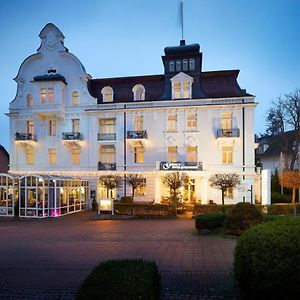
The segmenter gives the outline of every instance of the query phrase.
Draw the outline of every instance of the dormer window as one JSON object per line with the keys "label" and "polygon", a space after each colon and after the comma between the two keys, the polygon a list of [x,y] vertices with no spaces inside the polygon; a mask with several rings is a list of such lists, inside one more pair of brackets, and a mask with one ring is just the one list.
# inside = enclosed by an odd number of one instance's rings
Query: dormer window
{"label": "dormer window", "polygon": [[28,107],[32,107],[33,105],[33,99],[32,94],[27,94],[26,101],[26,106]]}
{"label": "dormer window", "polygon": [[183,59],[183,61],[182,65],[183,71],[187,71],[188,69],[188,60],[187,59]]}
{"label": "dormer window", "polygon": [[72,105],[79,105],[80,101],[79,97],[79,93],[77,91],[73,91],[75,92],[72,92]]}
{"label": "dormer window", "polygon": [[52,88],[41,88],[40,91],[40,99],[42,104],[43,102],[43,104],[48,102],[49,103],[53,103],[54,101],[54,89]]}
{"label": "dormer window", "polygon": [[192,89],[193,77],[190,76],[182,72],[181,72],[172,78],[171,77],[172,91],[172,99],[191,99],[192,97]]}
{"label": "dormer window", "polygon": [[103,100],[103,102],[112,102],[113,100],[113,89],[109,86],[104,87],[101,91]]}
{"label": "dormer window", "polygon": [[134,101],[138,101],[145,100],[145,89],[143,85],[139,84],[133,87],[132,91],[134,95]]}
{"label": "dormer window", "polygon": [[174,72],[175,70],[175,63],[172,59],[172,61],[169,61],[169,72]]}
{"label": "dormer window", "polygon": [[181,71],[181,60],[176,60],[176,71]]}
{"label": "dormer window", "polygon": [[194,58],[190,58],[189,63],[189,69],[191,70],[195,70],[195,59]]}

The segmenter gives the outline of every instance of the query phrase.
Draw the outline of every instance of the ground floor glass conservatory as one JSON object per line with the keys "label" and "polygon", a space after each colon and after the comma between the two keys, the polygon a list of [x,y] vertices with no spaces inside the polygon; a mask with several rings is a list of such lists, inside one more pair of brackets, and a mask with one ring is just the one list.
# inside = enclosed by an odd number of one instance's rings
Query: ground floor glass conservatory
{"label": "ground floor glass conservatory", "polygon": [[0,216],[14,216],[14,205],[16,193],[15,194],[15,189],[17,182],[13,177],[7,174],[0,174]]}

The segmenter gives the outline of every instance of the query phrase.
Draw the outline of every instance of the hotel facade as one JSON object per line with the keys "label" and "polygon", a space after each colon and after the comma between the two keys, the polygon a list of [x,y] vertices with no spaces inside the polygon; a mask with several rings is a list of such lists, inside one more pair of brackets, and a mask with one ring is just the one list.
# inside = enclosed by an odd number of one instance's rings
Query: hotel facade
{"label": "hotel facade", "polygon": [[[24,60],[15,79],[17,86],[16,98],[9,104],[10,135],[10,174],[20,176],[33,174],[58,178],[72,176],[83,178],[88,181],[91,195],[99,199],[107,195],[99,180],[100,175],[115,174],[123,178],[128,174],[140,174],[144,178],[143,183],[137,190],[136,201],[161,203],[170,194],[161,179],[169,172],[186,172],[189,176],[189,182],[181,190],[182,199],[188,203],[221,203],[221,191],[210,186],[209,178],[215,173],[236,173],[240,175],[242,187],[227,192],[225,202],[229,204],[244,201],[250,202],[252,197],[259,192],[258,176],[255,171],[254,158],[254,123],[255,97],[239,87],[237,79],[240,70],[202,71],[202,55],[199,44],[186,45],[183,39],[178,46],[165,48],[162,58],[163,66],[163,74],[128,77],[92,79],[76,56],[69,52],[64,45],[64,35],[54,24],[47,24],[40,33],[41,44],[36,53]],[[131,195],[130,186],[123,183],[110,195],[116,199]]]}

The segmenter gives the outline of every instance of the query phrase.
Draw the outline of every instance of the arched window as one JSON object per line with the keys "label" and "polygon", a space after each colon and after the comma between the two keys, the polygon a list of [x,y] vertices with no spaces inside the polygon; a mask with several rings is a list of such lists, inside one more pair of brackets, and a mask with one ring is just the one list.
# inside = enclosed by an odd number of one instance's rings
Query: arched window
{"label": "arched window", "polygon": [[72,92],[72,105],[78,105],[80,104],[79,93],[77,91],[73,91],[75,92]]}
{"label": "arched window", "polygon": [[145,89],[143,85],[139,84],[138,84],[133,87],[132,91],[134,95],[134,101],[145,100]]}
{"label": "arched window", "polygon": [[32,107],[33,105],[33,99],[32,94],[27,94],[26,101],[26,106],[28,107]]}
{"label": "arched window", "polygon": [[105,87],[101,90],[103,102],[112,102],[113,100],[113,89],[109,86],[107,86]]}

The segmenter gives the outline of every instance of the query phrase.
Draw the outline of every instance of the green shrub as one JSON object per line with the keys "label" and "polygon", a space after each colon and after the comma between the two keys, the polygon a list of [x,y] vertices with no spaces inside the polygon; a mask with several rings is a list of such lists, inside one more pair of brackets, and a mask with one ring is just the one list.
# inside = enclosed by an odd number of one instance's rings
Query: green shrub
{"label": "green shrub", "polygon": [[75,299],[80,300],[115,299],[113,300],[121,299],[145,299],[150,300],[155,299],[159,299],[160,289],[160,276],[156,264],[153,262],[144,261],[139,259],[140,260],[112,260],[102,263],[93,270],[83,283],[76,295]]}
{"label": "green shrub", "polygon": [[226,214],[227,213],[235,206],[233,205],[223,205],[225,206],[214,204],[209,204],[205,205],[201,204],[195,204],[194,207],[194,214],[197,215],[215,213],[223,213],[223,209],[224,209]]}
{"label": "green shrub", "polygon": [[277,203],[290,203],[292,202],[292,198],[291,195],[288,195],[274,192],[274,193],[271,194],[271,202],[272,204]]}
{"label": "green shrub", "polygon": [[262,215],[256,206],[253,204],[241,202],[234,206],[232,210],[230,210],[228,214],[224,223],[225,228],[230,232],[228,233],[235,235],[239,235],[245,230],[249,228],[254,225],[258,224],[262,222]]}
{"label": "green shrub", "polygon": [[132,204],[133,203],[132,198],[131,196],[125,196],[127,197],[123,196],[120,198],[119,204],[120,203]]}
{"label": "green shrub", "polygon": [[299,299],[300,261],[300,222],[299,218],[284,218],[279,221],[270,222],[253,227],[244,233],[238,240],[235,251],[234,262],[234,275],[241,293],[244,299]]}
{"label": "green shrub", "polygon": [[214,229],[222,227],[225,219],[225,215],[221,213],[213,213],[209,214],[199,215],[195,218],[195,224],[196,228],[200,231],[204,229]]}

